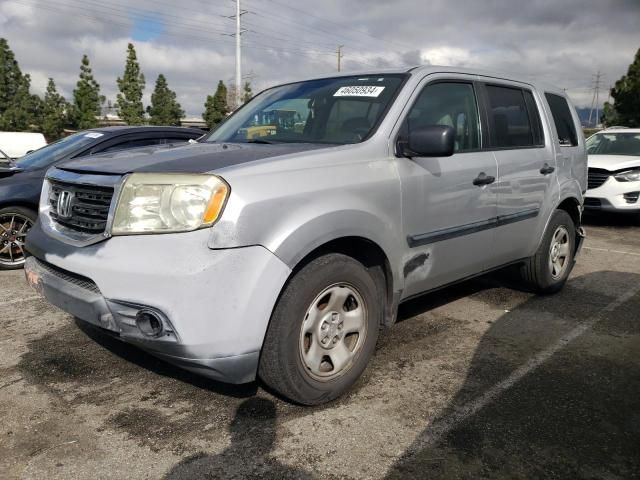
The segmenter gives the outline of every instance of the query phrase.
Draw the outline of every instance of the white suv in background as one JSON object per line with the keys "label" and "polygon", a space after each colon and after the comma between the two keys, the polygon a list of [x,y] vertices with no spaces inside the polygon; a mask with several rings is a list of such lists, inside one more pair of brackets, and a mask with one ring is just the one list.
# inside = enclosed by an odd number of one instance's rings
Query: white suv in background
{"label": "white suv in background", "polygon": [[632,213],[640,213],[640,129],[620,128],[611,128],[599,132],[591,136],[586,143],[588,151],[588,188],[584,205],[586,209]]}

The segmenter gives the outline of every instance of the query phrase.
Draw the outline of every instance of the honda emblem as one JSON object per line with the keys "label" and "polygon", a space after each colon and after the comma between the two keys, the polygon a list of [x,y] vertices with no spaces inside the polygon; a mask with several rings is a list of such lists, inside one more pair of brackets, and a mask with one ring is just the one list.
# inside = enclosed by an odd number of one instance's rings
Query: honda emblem
{"label": "honda emblem", "polygon": [[73,193],[65,190],[60,192],[57,202],[57,212],[59,217],[67,219],[72,216],[72,203]]}

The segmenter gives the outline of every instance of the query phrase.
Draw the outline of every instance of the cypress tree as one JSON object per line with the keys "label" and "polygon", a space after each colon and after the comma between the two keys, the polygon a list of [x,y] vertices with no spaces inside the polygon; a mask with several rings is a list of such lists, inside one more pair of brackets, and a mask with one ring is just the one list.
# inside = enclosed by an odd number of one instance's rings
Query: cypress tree
{"label": "cypress tree", "polygon": [[58,93],[54,80],[49,78],[42,108],[42,123],[41,121],[42,132],[49,142],[59,139],[62,136],[67,117],[68,109],[68,105],[64,97]]}
{"label": "cypress tree", "polygon": [[99,124],[97,118],[101,112],[101,103],[105,100],[100,95],[100,86],[94,78],[87,55],[83,55],[80,70],[80,78],[73,93],[74,97],[74,103],[72,109],[72,115],[73,125],[79,129],[86,129],[95,127]]}
{"label": "cypress tree", "polygon": [[218,125],[225,117],[228,112],[227,97],[227,88],[221,79],[217,85],[216,94],[208,96],[205,105],[205,111],[203,114],[203,118],[210,129]]}
{"label": "cypress tree", "polygon": [[30,93],[30,75],[22,74],[14,54],[10,48],[6,39],[0,37],[0,129],[7,130],[29,130],[36,122],[41,105],[40,98]]}
{"label": "cypress tree", "polygon": [[247,103],[253,97],[253,93],[250,82],[246,81],[243,87],[243,103]]}
{"label": "cypress tree", "polygon": [[140,125],[144,123],[144,109],[142,101],[143,92],[145,85],[145,79],[138,63],[134,45],[129,42],[127,52],[127,56],[124,73],[122,78],[118,77],[117,82],[120,92],[117,96],[117,108],[118,114],[128,125]]}
{"label": "cypress tree", "polygon": [[146,109],[150,117],[150,124],[155,125],[171,125],[180,126],[180,119],[184,116],[184,112],[181,107],[176,98],[176,93],[169,88],[164,74],[159,74],[155,84],[155,89],[151,96],[151,105]]}

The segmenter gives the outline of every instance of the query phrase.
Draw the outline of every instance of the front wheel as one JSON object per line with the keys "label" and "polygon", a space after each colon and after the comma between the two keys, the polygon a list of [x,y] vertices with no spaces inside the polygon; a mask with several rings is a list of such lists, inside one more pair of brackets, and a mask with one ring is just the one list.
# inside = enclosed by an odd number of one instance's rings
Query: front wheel
{"label": "front wheel", "polygon": [[304,405],[317,405],[334,399],[346,392],[362,374],[373,353],[381,324],[384,295],[367,268],[355,259],[341,254],[327,254],[312,261],[293,276],[283,291],[274,310],[264,343],[259,368],[259,374],[262,381],[285,397]]}
{"label": "front wheel", "polygon": [[521,269],[521,275],[526,284],[536,292],[545,294],[554,293],[562,289],[574,265],[576,234],[576,227],[571,217],[565,210],[555,210],[546,229],[541,243],[535,255],[526,260]]}
{"label": "front wheel", "polygon": [[0,270],[10,270],[22,268],[25,261],[25,250],[24,246],[27,233],[32,227],[36,221],[37,215],[34,211],[21,207],[7,207],[0,209]]}

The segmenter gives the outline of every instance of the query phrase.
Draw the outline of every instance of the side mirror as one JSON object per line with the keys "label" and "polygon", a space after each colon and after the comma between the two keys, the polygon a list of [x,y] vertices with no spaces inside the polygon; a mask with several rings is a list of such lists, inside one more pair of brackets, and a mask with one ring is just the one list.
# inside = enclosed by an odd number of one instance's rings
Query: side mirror
{"label": "side mirror", "polygon": [[455,131],[453,127],[442,125],[432,125],[412,130],[409,134],[408,138],[400,150],[402,154],[407,157],[443,157],[452,156],[454,152],[455,142]]}

